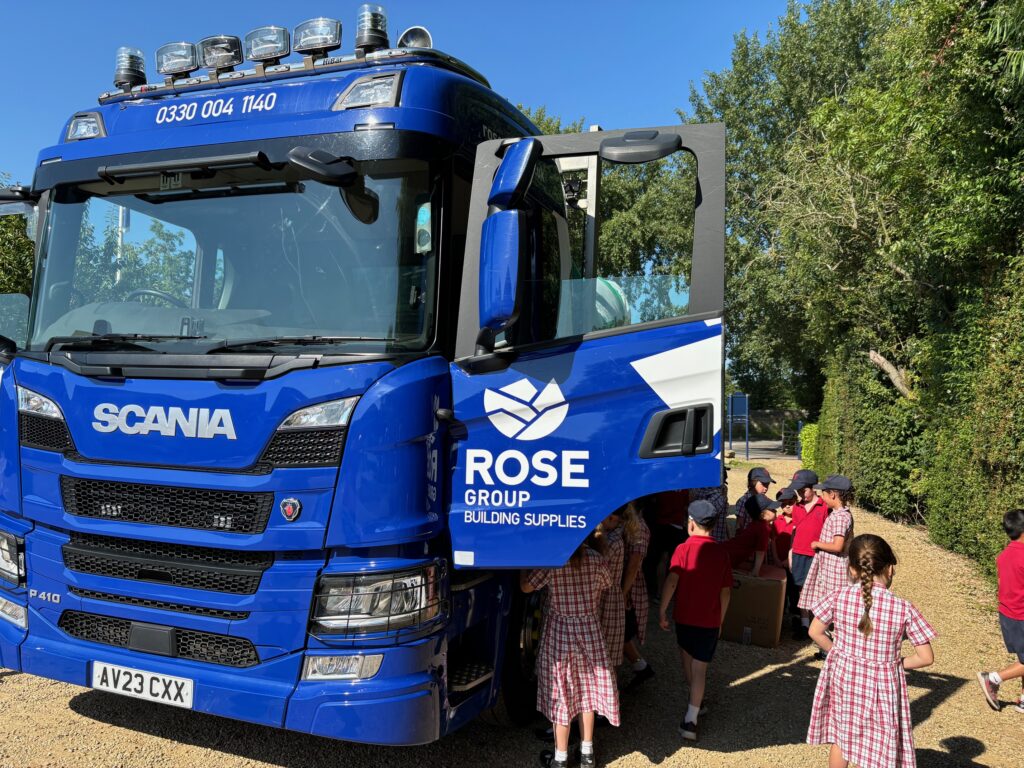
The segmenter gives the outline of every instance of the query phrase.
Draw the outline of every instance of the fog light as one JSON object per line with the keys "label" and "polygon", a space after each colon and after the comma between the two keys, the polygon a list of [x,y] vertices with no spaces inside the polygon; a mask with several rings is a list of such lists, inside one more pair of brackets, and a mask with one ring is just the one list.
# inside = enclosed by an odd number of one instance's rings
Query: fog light
{"label": "fog light", "polygon": [[27,613],[26,608],[4,598],[0,596],[0,618],[5,620],[23,629],[27,628]]}
{"label": "fog light", "polygon": [[266,62],[272,65],[279,63],[281,59],[290,53],[290,38],[289,31],[282,27],[272,25],[260,27],[249,32],[245,37],[245,48],[249,60]]}
{"label": "fog light", "polygon": [[306,656],[303,671],[302,680],[340,680],[369,679],[377,674],[383,661],[383,654],[360,655],[326,656]]}
{"label": "fog light", "polygon": [[157,49],[156,54],[157,71],[164,75],[185,77],[200,67],[198,51],[195,45],[189,42],[173,42],[164,45]]}
{"label": "fog light", "polygon": [[203,67],[219,72],[229,72],[234,66],[239,65],[243,62],[242,44],[239,38],[235,36],[219,35],[205,38],[198,43],[199,56]]}
{"label": "fog light", "polygon": [[325,54],[340,47],[342,29],[341,22],[335,19],[321,17],[306,21],[296,27],[293,33],[293,47],[296,52],[310,55]]}

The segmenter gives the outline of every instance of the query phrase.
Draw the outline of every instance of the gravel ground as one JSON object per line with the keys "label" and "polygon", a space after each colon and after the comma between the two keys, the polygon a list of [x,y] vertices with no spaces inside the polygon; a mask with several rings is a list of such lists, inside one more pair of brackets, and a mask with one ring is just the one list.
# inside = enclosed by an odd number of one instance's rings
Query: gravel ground
{"label": "gravel ground", "polygon": [[[416,766],[424,768],[475,766],[535,766],[539,744],[529,729],[506,729],[479,721],[437,744],[419,748],[385,749],[312,738],[133,700],[0,670],[4,736],[0,746],[0,766],[150,766],[164,768],[203,766],[236,768],[338,766]],[[699,745],[684,745],[676,730],[683,702],[673,638],[652,626],[646,652],[658,675],[638,691],[623,694],[623,727],[598,731],[597,747],[602,764],[627,768],[653,765],[779,767],[825,766],[827,749],[802,744],[819,665],[808,646],[787,640],[776,650],[722,643],[712,668],[709,694],[712,711],[704,722]],[[890,540],[900,560],[894,591],[914,601],[939,632],[935,667],[909,675],[919,765],[923,768],[982,766],[1008,768],[1021,765],[1020,737],[1024,716],[1008,709],[996,714],[987,708],[974,680],[975,670],[1003,665],[1009,660],[1000,643],[993,590],[964,560],[930,544],[922,531],[902,527],[861,511],[855,512],[857,532],[875,532]],[[795,461],[767,462],[776,479],[788,478],[797,466]],[[746,465],[736,465],[729,499],[741,494]]]}

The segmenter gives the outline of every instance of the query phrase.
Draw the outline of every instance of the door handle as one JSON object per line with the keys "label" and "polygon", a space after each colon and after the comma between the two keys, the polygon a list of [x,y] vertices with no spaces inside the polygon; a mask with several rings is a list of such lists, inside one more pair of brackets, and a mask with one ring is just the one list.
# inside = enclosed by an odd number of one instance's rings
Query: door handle
{"label": "door handle", "polygon": [[640,458],[662,458],[694,455],[711,452],[713,445],[712,419],[714,407],[710,404],[702,404],[658,412],[653,415],[647,427],[639,452]]}

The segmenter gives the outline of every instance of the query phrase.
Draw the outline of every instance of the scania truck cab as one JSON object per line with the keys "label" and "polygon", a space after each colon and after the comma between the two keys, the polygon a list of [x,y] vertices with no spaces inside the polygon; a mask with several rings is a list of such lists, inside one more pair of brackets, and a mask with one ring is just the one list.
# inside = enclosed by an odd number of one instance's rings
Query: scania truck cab
{"label": "scania truck cab", "polygon": [[412,28],[392,47],[381,8],[362,8],[353,53],[338,55],[342,24],[329,19],[255,30],[244,40],[225,35],[163,46],[156,57],[164,81],[147,85],[139,51],[119,50],[114,90],[67,120],[55,145],[41,151],[32,186],[2,191],[4,213],[27,212],[36,249],[32,296],[3,296],[0,360],[0,665],[29,674],[232,718],[346,740],[413,745],[438,739],[502,702],[514,720],[534,712],[530,678],[540,612],[517,591],[517,569],[561,566],[610,511],[647,495],[721,483],[724,128],[716,124],[545,136],[474,69],[435,48],[426,29]]}

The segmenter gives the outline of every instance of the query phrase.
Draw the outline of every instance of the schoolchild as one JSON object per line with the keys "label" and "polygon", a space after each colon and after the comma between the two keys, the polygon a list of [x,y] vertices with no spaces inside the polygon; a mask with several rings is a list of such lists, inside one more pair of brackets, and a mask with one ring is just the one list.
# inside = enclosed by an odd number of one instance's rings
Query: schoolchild
{"label": "schoolchild", "polygon": [[756,494],[747,499],[745,509],[752,522],[730,540],[723,545],[730,556],[731,564],[735,570],[752,559],[751,576],[758,576],[770,549],[772,526],[780,502],[770,500],[765,494]]}
{"label": "schoolchild", "polygon": [[776,500],[781,504],[773,524],[772,549],[774,557],[774,563],[785,569],[787,577],[786,600],[787,613],[794,617],[795,628],[800,627],[799,616],[799,611],[797,607],[798,591],[793,580],[789,559],[795,523],[793,516],[793,510],[798,498],[796,491],[792,486],[788,486],[776,493]]}
{"label": "schoolchild", "polygon": [[[748,497],[758,494],[767,494],[770,485],[775,483],[765,467],[754,467],[747,474],[747,491],[736,501],[736,515],[735,528],[731,535],[736,535],[748,525],[751,519],[745,508]],[[725,516],[721,517],[713,531],[713,537],[718,541],[724,541],[730,537]]]}
{"label": "schoolchild", "polygon": [[[799,598],[814,557],[815,552],[811,545],[814,541],[818,540],[828,512],[828,506],[814,489],[820,480],[813,470],[800,469],[794,475],[790,485],[796,489],[798,500],[793,509],[793,517],[794,527],[789,567],[793,580],[795,595],[794,605],[799,604]],[[807,639],[807,632],[810,622],[810,610],[801,609],[800,626],[794,629],[793,639]]]}
{"label": "schoolchild", "polygon": [[659,614],[659,625],[664,630],[669,630],[668,611],[671,605],[684,676],[689,688],[688,706],[680,726],[680,733],[687,740],[696,741],[698,736],[698,717],[704,714],[702,710],[708,667],[713,659],[732,588],[733,578],[729,556],[723,545],[712,538],[711,531],[718,513],[708,501],[700,500],[691,503],[689,510],[688,538],[674,553],[662,592]]}
{"label": "schoolchild", "polygon": [[624,542],[622,536],[621,522],[622,510],[615,510],[601,524],[606,544],[605,558],[607,562],[613,587],[602,593],[599,614],[602,629],[610,664],[613,669],[622,663],[625,638],[625,606],[623,592],[618,586],[622,581],[624,562]]}
{"label": "schoolchild", "polygon": [[595,713],[599,713],[614,725],[619,725],[619,701],[613,671],[610,666],[598,614],[601,594],[613,587],[605,557],[585,543],[579,547],[565,567],[522,572],[519,585],[526,594],[547,587],[548,593],[537,663],[538,692],[537,707],[554,725],[555,753],[542,752],[542,762],[554,768],[567,768],[570,727],[574,719],[580,717],[581,743],[581,766],[596,766],[593,746]]}
{"label": "schoolchild", "polygon": [[625,621],[626,640],[623,651],[626,659],[631,662],[634,675],[628,684],[631,689],[654,676],[654,670],[641,654],[639,648],[645,643],[649,610],[649,596],[642,565],[650,544],[650,530],[634,504],[630,503],[623,508],[623,520],[622,524],[625,555],[622,590],[626,610]]}
{"label": "schoolchild", "polygon": [[849,573],[847,551],[853,533],[854,521],[848,504],[852,501],[852,482],[844,475],[829,475],[821,485],[816,486],[829,509],[818,540],[812,542],[811,547],[815,554],[801,593],[799,607],[814,612],[814,606],[824,598],[848,585]]}
{"label": "schoolchild", "polygon": [[[809,744],[831,744],[828,768],[845,768],[852,763],[860,768],[912,768],[916,765],[910,705],[904,671],[927,667],[935,660],[930,642],[937,634],[912,603],[889,592],[895,573],[896,558],[885,540],[872,534],[861,534],[850,543],[848,576],[858,582],[822,596],[811,605],[814,617],[809,634],[827,655],[816,686],[807,738]],[[914,654],[901,658],[901,650],[905,637],[914,647]],[[834,625],[834,640],[825,632],[830,623]]]}
{"label": "schoolchild", "polygon": [[[1002,670],[978,673],[979,682],[990,707],[998,711],[1001,706],[998,696],[999,686],[1007,680],[1024,677],[1024,509],[1015,509],[1007,512],[1003,519],[1003,528],[1010,540],[1008,544],[997,557],[999,618],[1000,626],[1007,651],[1017,656],[1017,662]],[[1024,713],[1024,689],[1014,708],[1016,712]]]}
{"label": "schoolchild", "polygon": [[728,537],[728,530],[726,524],[726,520],[728,509],[728,494],[727,477],[728,469],[723,464],[722,480],[720,485],[702,488],[690,489],[690,501],[702,499],[711,503],[718,513],[713,530],[713,537],[718,541],[725,541]]}

